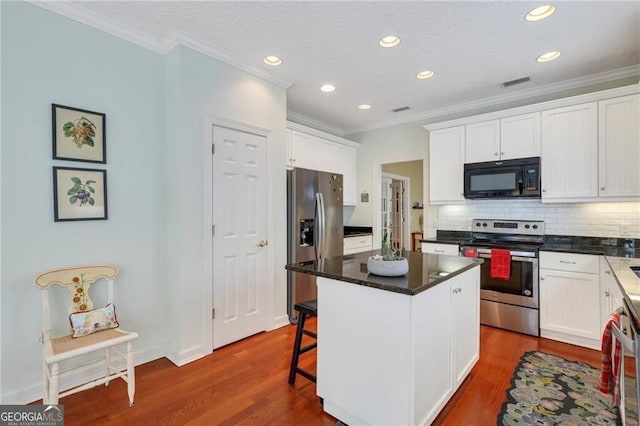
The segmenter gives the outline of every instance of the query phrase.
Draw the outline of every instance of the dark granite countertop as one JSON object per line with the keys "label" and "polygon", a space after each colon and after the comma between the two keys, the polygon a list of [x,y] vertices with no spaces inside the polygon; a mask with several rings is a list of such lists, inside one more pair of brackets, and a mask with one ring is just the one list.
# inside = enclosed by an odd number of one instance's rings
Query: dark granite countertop
{"label": "dark granite countertop", "polygon": [[632,312],[631,312],[637,331],[640,331],[640,279],[630,267],[640,268],[640,257],[632,258],[626,257],[604,256],[611,268],[625,299]]}
{"label": "dark granite countertop", "polygon": [[354,237],[366,235],[372,235],[372,227],[356,226],[344,226],[344,237]]}
{"label": "dark granite countertop", "polygon": [[386,277],[369,274],[367,270],[367,261],[370,256],[380,254],[380,249],[356,254],[333,257],[319,260],[287,265],[287,270],[309,274],[393,292],[409,295],[415,295],[449,279],[482,263],[482,259],[474,259],[456,256],[439,255],[408,251],[403,251],[403,256],[407,258],[409,263],[409,271],[407,275],[399,277]]}

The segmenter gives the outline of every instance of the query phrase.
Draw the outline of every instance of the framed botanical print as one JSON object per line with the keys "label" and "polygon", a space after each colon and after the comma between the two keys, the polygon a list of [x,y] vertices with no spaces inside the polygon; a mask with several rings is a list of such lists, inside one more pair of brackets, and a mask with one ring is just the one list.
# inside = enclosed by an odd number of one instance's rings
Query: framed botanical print
{"label": "framed botanical print", "polygon": [[54,211],[54,221],[103,220],[108,219],[107,202],[107,189],[106,170],[60,167],[53,167]]}
{"label": "framed botanical print", "polygon": [[53,144],[53,159],[99,163],[106,164],[106,132],[105,123],[106,117],[104,113],[95,112],[56,104],[52,104]]}

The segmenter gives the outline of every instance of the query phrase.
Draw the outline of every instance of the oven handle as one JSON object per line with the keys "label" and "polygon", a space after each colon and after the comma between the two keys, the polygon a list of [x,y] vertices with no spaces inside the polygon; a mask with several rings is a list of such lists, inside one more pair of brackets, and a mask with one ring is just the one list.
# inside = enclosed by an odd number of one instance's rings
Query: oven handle
{"label": "oven handle", "polygon": [[[511,259],[514,260],[524,262],[532,263],[536,263],[539,262],[537,258],[524,257],[516,256],[512,256]],[[482,253],[478,255],[478,257],[491,259],[491,255]]]}

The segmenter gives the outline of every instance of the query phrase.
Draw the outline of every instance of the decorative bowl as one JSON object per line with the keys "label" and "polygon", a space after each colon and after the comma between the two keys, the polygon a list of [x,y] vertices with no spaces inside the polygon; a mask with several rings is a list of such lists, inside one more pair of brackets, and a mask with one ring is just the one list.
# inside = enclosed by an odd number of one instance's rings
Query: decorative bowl
{"label": "decorative bowl", "polygon": [[384,260],[380,257],[370,256],[367,262],[367,268],[369,273],[381,276],[386,276],[393,277],[406,275],[409,268],[407,258],[400,258],[396,260]]}

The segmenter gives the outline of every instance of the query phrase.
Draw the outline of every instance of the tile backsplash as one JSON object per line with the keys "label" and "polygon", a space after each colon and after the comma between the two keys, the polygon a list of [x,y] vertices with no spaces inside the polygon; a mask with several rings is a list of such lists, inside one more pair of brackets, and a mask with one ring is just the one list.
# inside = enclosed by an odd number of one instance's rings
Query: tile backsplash
{"label": "tile backsplash", "polygon": [[640,202],[543,204],[538,200],[484,200],[482,201],[469,201],[463,205],[431,206],[430,227],[434,230],[471,230],[471,220],[477,218],[502,219],[541,220],[545,222],[545,234],[608,237],[625,237],[640,238]]}

